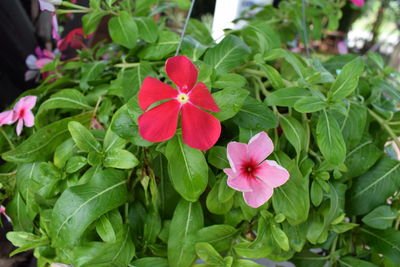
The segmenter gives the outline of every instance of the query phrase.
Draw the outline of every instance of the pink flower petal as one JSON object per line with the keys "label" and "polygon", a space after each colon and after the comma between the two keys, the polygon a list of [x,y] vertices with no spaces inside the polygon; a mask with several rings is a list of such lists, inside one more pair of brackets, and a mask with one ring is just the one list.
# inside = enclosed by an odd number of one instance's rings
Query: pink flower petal
{"label": "pink flower petal", "polygon": [[200,109],[189,103],[185,103],[187,104],[182,105],[182,136],[185,143],[191,147],[197,149],[204,151],[210,149],[218,140],[220,136],[221,130],[221,125],[218,119],[206,112]]}
{"label": "pink flower petal", "polygon": [[360,7],[364,5],[364,0],[349,0],[355,4],[355,5]]}
{"label": "pink flower petal", "polygon": [[24,124],[26,127],[30,127],[34,126],[34,117],[33,113],[30,110],[25,112],[23,117],[24,123]]}
{"label": "pink flower petal", "polygon": [[56,11],[55,10],[55,6],[52,4],[44,0],[39,0],[40,10],[42,11],[46,10],[52,12]]}
{"label": "pink flower petal", "polygon": [[189,96],[190,102],[197,106],[213,112],[219,112],[220,110],[218,106],[214,100],[210,92],[204,83],[200,82],[201,83],[196,84],[194,88],[189,92]]}
{"label": "pink flower petal", "polygon": [[254,190],[250,192],[244,192],[243,195],[245,201],[250,207],[257,208],[259,207],[268,201],[271,197],[273,193],[273,189],[268,186],[260,180],[256,179],[251,179],[250,181],[249,179],[250,185],[250,187]]}
{"label": "pink flower petal", "polygon": [[138,118],[139,132],[142,137],[146,140],[153,142],[159,142],[167,140],[171,138],[175,134],[177,126],[180,107],[179,101],[173,100],[161,104],[147,111]]}
{"label": "pink flower petal", "polygon": [[37,66],[35,64],[36,60],[37,62],[37,57],[31,54],[30,56],[29,54],[25,61],[26,64],[29,69],[33,70],[37,70]]}
{"label": "pink flower petal", "polygon": [[144,80],[142,85],[138,94],[138,99],[139,105],[142,110],[146,110],[149,106],[156,102],[163,100],[176,98],[178,94],[178,91],[174,89],[170,86],[152,77],[146,77]]}
{"label": "pink flower petal", "polygon": [[13,119],[13,110],[8,110],[10,111],[1,112],[0,115],[0,126],[4,125],[8,125],[13,123],[16,121],[14,120]]}
{"label": "pink flower petal", "polygon": [[53,39],[58,40],[60,40],[60,35],[58,33],[58,23],[56,14],[53,14],[52,17],[52,35]]}
{"label": "pink flower petal", "polygon": [[35,62],[35,66],[39,69],[42,69],[44,66],[53,61],[52,59],[44,58],[40,59]]}
{"label": "pink flower petal", "polygon": [[229,161],[230,165],[234,172],[239,172],[241,169],[244,163],[248,161],[247,149],[247,145],[243,143],[235,142],[230,142],[227,147],[227,157]]}
{"label": "pink flower petal", "polygon": [[233,171],[234,170],[230,168],[226,168],[222,170],[231,178],[235,178],[239,175],[237,173]]}
{"label": "pink flower petal", "polygon": [[192,62],[185,56],[177,56],[169,58],[166,62],[165,67],[166,72],[168,76],[178,87],[182,92],[187,92],[191,90],[194,86],[197,81],[198,76],[198,72],[196,68]]}
{"label": "pink flower petal", "polygon": [[287,179],[288,181],[290,175],[286,169],[285,169],[281,166],[275,161],[270,160],[266,160],[257,167],[256,176],[259,178],[271,188],[275,188],[280,186],[287,182]]}
{"label": "pink flower petal", "polygon": [[19,119],[17,124],[16,131],[16,132],[19,137],[22,131],[23,125],[23,119],[21,119],[23,118]]}
{"label": "pink flower petal", "polygon": [[227,182],[228,186],[236,190],[243,192],[249,192],[253,191],[253,189],[250,184],[248,178],[239,176],[235,178],[228,177]]}
{"label": "pink flower petal", "polygon": [[248,156],[256,162],[259,163],[261,162],[271,154],[274,148],[273,142],[265,132],[260,132],[250,139],[247,149],[248,149]]}
{"label": "pink flower petal", "polygon": [[37,100],[37,96],[25,96],[20,99],[17,104],[20,103],[21,103],[23,108],[27,110],[31,110],[35,105]]}

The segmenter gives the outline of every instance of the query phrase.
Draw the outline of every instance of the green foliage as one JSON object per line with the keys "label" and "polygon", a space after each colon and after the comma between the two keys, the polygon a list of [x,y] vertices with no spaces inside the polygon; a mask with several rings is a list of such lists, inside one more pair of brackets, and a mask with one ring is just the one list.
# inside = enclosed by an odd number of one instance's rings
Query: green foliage
{"label": "green foliage", "polygon": [[[393,146],[400,143],[385,146],[386,142],[400,135],[399,118],[399,73],[386,66],[383,58],[373,52],[361,57],[351,54],[339,56],[295,54],[287,49],[294,43],[303,42],[305,33],[310,41],[325,38],[326,29],[336,30],[345,1],[299,0],[282,1],[278,10],[268,4],[242,16],[248,23],[242,29],[228,30],[218,44],[212,39],[209,24],[191,18],[179,54],[191,58],[199,71],[198,80],[206,84],[221,111],[210,113],[221,122],[222,132],[217,144],[207,151],[198,151],[183,143],[179,121],[176,133],[171,139],[155,144],[142,138],[139,131],[138,119],[143,113],[138,103],[138,94],[144,79],[150,76],[169,83],[170,79],[164,69],[166,59],[174,55],[180,41],[182,17],[176,15],[177,8],[188,9],[191,1],[127,0],[90,0],[90,8],[80,7],[66,1],[58,8],[71,7],[85,14],[82,19],[85,34],[95,33],[101,21],[108,19],[109,42],[81,48],[74,61],[55,60],[43,70],[53,73],[48,79],[26,94],[39,96],[34,110],[35,124],[33,128],[25,127],[22,136],[15,136],[14,124],[0,127],[0,154],[5,163],[0,166],[0,205],[6,199],[6,212],[12,221],[13,231],[6,236],[17,248],[12,254],[32,249],[40,267],[56,262],[85,267],[108,266],[164,267],[209,266],[234,267],[261,266],[250,259],[266,258],[276,261],[290,260],[298,266],[379,266],[390,267],[400,265],[399,235],[400,179],[400,163],[395,157]],[[289,171],[290,177],[285,184],[274,189],[270,200],[258,209],[250,208],[243,200],[243,194],[229,187],[224,169],[230,167],[226,146],[232,141],[247,142],[260,131],[266,131],[274,143],[274,152],[267,159],[275,161]],[[302,20],[302,2],[306,3],[306,24]]]}

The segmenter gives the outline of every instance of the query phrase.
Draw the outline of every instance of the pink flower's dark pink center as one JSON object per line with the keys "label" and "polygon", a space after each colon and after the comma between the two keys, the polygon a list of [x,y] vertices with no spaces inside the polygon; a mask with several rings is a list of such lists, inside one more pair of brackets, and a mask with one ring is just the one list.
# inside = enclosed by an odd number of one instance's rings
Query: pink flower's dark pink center
{"label": "pink flower's dark pink center", "polygon": [[244,162],[242,166],[240,171],[242,175],[248,178],[249,179],[254,179],[256,178],[256,174],[257,172],[258,166],[257,162],[252,159],[247,160],[249,161]]}
{"label": "pink flower's dark pink center", "polygon": [[23,108],[21,109],[20,110],[18,116],[20,118],[24,117],[25,109]]}

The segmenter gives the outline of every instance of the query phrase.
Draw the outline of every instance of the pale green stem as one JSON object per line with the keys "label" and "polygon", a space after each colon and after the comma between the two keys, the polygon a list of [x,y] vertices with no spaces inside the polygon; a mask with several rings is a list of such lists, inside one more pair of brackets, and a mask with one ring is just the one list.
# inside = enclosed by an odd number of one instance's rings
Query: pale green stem
{"label": "pale green stem", "polygon": [[85,10],[89,8],[82,6],[66,1],[63,1],[61,4],[61,6],[63,6],[71,8],[80,9]]}
{"label": "pale green stem", "polygon": [[400,142],[397,135],[396,137],[396,135],[384,119],[383,120],[380,116],[370,109],[368,109],[369,114],[376,119],[379,123],[386,131],[392,139],[393,141],[396,145],[399,150],[400,150]]}

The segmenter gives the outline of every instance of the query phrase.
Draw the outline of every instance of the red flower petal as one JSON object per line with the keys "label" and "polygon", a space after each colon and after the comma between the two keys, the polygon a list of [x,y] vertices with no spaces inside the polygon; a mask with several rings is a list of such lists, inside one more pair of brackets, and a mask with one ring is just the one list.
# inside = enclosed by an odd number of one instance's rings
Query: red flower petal
{"label": "red flower petal", "polygon": [[139,105],[142,110],[146,110],[149,106],[158,101],[175,98],[178,94],[178,91],[174,89],[170,86],[152,77],[146,77],[144,80],[142,85],[138,94],[138,99]]}
{"label": "red flower petal", "polygon": [[142,137],[146,140],[153,142],[159,142],[167,140],[171,138],[175,134],[177,126],[180,107],[179,101],[173,100],[161,104],[156,107],[151,109],[143,114],[138,118],[139,132]]}
{"label": "red flower petal", "polygon": [[197,106],[213,112],[219,112],[220,110],[218,106],[214,100],[211,94],[204,83],[200,82],[189,92],[190,102]]}
{"label": "red flower petal", "polygon": [[220,135],[221,131],[221,126],[219,121],[215,117],[208,113],[200,109],[189,103],[182,105],[182,134],[184,142],[191,147],[201,150],[207,150],[213,146],[217,141]]}
{"label": "red flower petal", "polygon": [[191,90],[194,86],[197,81],[198,76],[198,72],[196,68],[192,62],[185,56],[177,56],[169,58],[166,62],[165,67],[166,72],[169,77],[178,87],[182,92],[187,92]]}

